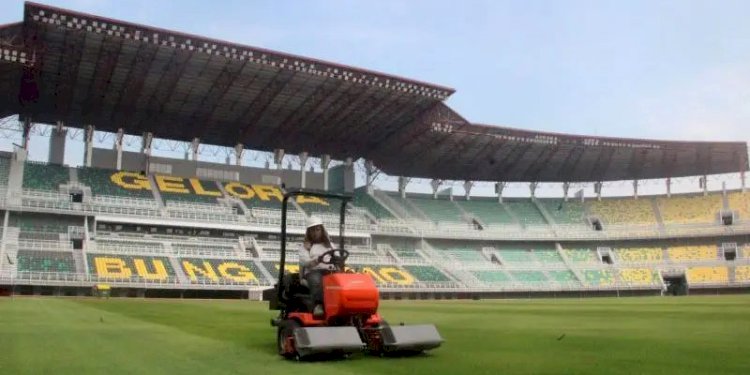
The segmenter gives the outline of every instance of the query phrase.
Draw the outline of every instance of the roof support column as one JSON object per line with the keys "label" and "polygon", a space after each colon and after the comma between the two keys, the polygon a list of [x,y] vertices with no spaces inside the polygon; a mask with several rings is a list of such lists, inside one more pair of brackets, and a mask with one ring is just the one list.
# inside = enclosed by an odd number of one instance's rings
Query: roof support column
{"label": "roof support column", "polygon": [[284,149],[275,149],[274,152],[274,162],[276,165],[278,171],[282,170],[283,166],[283,160],[285,153],[284,154]]}
{"label": "roof support column", "polygon": [[64,156],[65,150],[67,129],[65,129],[63,121],[57,121],[56,127],[52,131],[50,138],[49,144],[49,148],[48,163],[61,165],[64,164]]}
{"label": "roof support column", "polygon": [[366,189],[368,193],[373,193],[374,190],[372,185],[374,181],[375,177],[375,169],[374,164],[372,160],[365,160],[364,167],[365,165],[366,181]]}
{"label": "roof support column", "polygon": [[569,192],[570,184],[569,182],[564,182],[562,186],[563,190],[563,194],[564,202],[568,202],[568,196]]}
{"label": "roof support column", "polygon": [[665,180],[666,184],[666,190],[667,198],[671,198],[671,185],[672,187],[671,177],[669,177]]}
{"label": "roof support column", "polygon": [[745,171],[740,171],[741,187],[742,194],[746,192],[746,190]]}
{"label": "roof support column", "polygon": [[411,180],[411,178],[404,177],[399,175],[398,180],[398,190],[401,197],[402,198],[406,198],[406,188],[408,184]]}
{"label": "roof support column", "polygon": [[507,184],[506,182],[497,182],[495,185],[495,194],[496,192],[498,198],[498,202],[501,203],[503,202],[503,191]]}
{"label": "roof support column", "polygon": [[474,185],[474,182],[472,181],[468,181],[468,180],[464,182],[465,196],[465,198],[468,202],[470,199],[470,192]]}
{"label": "roof support column", "polygon": [[198,161],[198,154],[200,143],[200,139],[196,137],[194,137],[190,145],[191,152],[192,156],[192,161]]}
{"label": "roof support column", "polygon": [[115,167],[118,171],[122,169],[122,158],[123,146],[124,130],[123,128],[119,128],[116,134],[115,141],[113,146],[116,152],[116,163]]}
{"label": "roof support column", "polygon": [[633,180],[633,195],[634,199],[638,200],[638,188],[639,184],[638,180]]}
{"label": "roof support column", "polygon": [[329,168],[331,160],[331,158],[329,154],[325,154],[321,156],[320,161],[320,166],[323,171],[323,189],[324,191],[328,191],[329,187],[329,183],[328,179],[329,175]]}
{"label": "roof support column", "polygon": [[703,190],[703,194],[705,197],[708,193],[707,184],[707,177],[708,176],[704,175],[703,176],[699,178],[699,184],[700,188]]}
{"label": "roof support column", "polygon": [[242,161],[244,154],[244,146],[242,143],[238,143],[234,148],[235,156],[236,158],[235,163],[236,165],[241,167],[242,165]]}
{"label": "roof support column", "polygon": [[302,189],[306,188],[306,164],[309,156],[308,152],[303,152],[299,154],[300,166],[300,185]]}
{"label": "roof support column", "polygon": [[538,185],[538,182],[531,182],[529,185],[530,194],[532,199],[532,200],[536,198],[535,193],[537,189]]}
{"label": "roof support column", "polygon": [[150,156],[153,139],[153,134],[150,132],[145,132],[142,137],[142,141],[141,152],[147,156],[147,157]]}
{"label": "roof support column", "polygon": [[30,140],[30,134],[33,127],[33,125],[31,121],[31,118],[27,116],[24,120],[24,122],[22,132],[22,148],[28,152]]}
{"label": "roof support column", "polygon": [[603,185],[601,181],[594,183],[594,188],[597,198],[598,201],[601,201],[602,189]]}
{"label": "roof support column", "polygon": [[440,186],[441,186],[443,182],[442,180],[434,179],[431,181],[431,185],[433,190],[433,199],[437,199],[438,190]]}
{"label": "roof support column", "polygon": [[87,125],[85,128],[85,133],[84,140],[85,144],[84,153],[84,164],[87,168],[92,166],[93,141],[94,129],[94,125]]}
{"label": "roof support column", "polygon": [[141,149],[145,157],[145,173],[148,174],[150,169],[149,165],[150,163],[150,157],[152,149],[153,137],[153,132],[145,132],[142,137],[142,145]]}

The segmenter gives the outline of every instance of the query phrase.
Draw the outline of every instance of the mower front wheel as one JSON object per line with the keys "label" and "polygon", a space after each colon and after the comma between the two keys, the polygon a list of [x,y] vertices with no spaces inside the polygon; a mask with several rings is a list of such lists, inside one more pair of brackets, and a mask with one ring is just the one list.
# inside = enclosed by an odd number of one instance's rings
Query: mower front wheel
{"label": "mower front wheel", "polygon": [[286,359],[294,359],[299,360],[300,356],[296,349],[296,345],[293,334],[295,328],[300,327],[300,324],[295,320],[283,320],[279,326],[277,332],[277,343],[278,353]]}

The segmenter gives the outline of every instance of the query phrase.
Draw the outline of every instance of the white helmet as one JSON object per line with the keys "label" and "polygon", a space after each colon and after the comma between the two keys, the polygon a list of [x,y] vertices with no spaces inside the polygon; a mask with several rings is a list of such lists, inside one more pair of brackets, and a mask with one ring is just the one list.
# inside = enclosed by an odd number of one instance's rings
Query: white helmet
{"label": "white helmet", "polygon": [[306,228],[310,228],[319,225],[323,225],[323,222],[321,218],[317,216],[311,216],[307,218]]}

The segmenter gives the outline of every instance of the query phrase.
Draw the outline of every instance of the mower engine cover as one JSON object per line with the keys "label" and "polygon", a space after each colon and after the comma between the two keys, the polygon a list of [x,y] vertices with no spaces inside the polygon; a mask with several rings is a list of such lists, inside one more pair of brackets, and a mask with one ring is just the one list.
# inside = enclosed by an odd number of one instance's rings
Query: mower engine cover
{"label": "mower engine cover", "polygon": [[324,276],[323,279],[325,312],[327,317],[359,315],[369,316],[376,313],[379,305],[379,292],[371,276],[365,274],[351,273],[337,273]]}

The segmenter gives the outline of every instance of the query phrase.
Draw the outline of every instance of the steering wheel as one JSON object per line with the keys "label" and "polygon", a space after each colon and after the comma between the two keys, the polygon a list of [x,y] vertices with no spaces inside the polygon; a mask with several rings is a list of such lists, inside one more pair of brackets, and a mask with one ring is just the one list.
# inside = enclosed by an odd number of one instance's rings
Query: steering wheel
{"label": "steering wheel", "polygon": [[318,255],[318,259],[321,264],[334,265],[342,269],[346,260],[349,256],[349,251],[342,249],[333,249],[327,251],[319,256]]}

